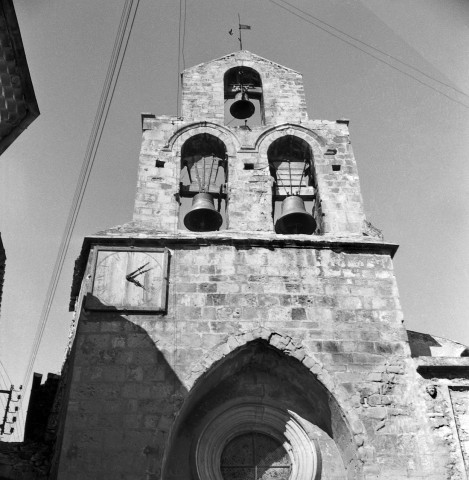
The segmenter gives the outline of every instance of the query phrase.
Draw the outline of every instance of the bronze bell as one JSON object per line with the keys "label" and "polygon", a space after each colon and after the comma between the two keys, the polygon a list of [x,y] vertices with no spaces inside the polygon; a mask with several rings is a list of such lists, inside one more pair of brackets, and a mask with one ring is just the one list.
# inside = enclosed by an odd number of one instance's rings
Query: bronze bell
{"label": "bronze bell", "polygon": [[201,232],[218,230],[222,224],[223,220],[221,215],[215,208],[212,195],[208,193],[199,193],[194,196],[190,211],[184,216],[184,225],[188,230]]}
{"label": "bronze bell", "polygon": [[306,212],[305,206],[303,200],[297,196],[289,196],[283,200],[281,208],[281,216],[276,220],[275,229],[276,233],[285,234],[312,234],[316,228],[316,222],[312,215]]}
{"label": "bronze bell", "polygon": [[255,111],[255,107],[253,103],[249,99],[247,93],[244,92],[236,94],[236,98],[241,98],[232,104],[230,108],[230,112],[233,117],[237,119],[245,119],[249,118],[253,115]]}

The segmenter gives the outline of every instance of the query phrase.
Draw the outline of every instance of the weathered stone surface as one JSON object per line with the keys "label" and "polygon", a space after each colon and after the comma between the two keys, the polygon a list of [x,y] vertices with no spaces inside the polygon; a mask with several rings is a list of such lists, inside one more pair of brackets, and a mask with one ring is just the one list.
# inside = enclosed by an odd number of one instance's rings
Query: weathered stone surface
{"label": "weathered stone surface", "polygon": [[[229,230],[254,231],[273,231],[272,194],[272,181],[268,166],[268,148],[274,141],[287,135],[299,137],[306,141],[311,148],[314,161],[316,189],[316,196],[314,214],[320,233],[343,234],[359,234],[363,233],[364,215],[357,170],[353,153],[349,144],[347,126],[333,122],[313,121],[305,120],[276,127],[268,125],[253,128],[248,132],[242,129],[245,144],[241,144],[239,127],[230,127],[204,121],[194,123],[190,117],[181,119],[156,117],[153,122],[149,122],[143,136],[134,213],[134,220],[147,223],[159,231],[173,232],[177,230],[180,205],[178,201],[179,190],[178,173],[181,169],[181,146],[192,136],[203,133],[218,138],[225,144],[228,157],[227,208],[226,215]],[[339,149],[342,144],[344,152],[333,157],[324,155],[325,148],[332,145]],[[349,165],[338,171],[333,171],[331,167],[339,162]],[[245,164],[252,162],[255,168],[245,171]],[[339,131],[342,135],[337,137]]]}
{"label": "weathered stone surface", "polygon": [[[80,368],[80,375],[71,385],[70,402],[79,404],[77,414],[69,413],[74,439],[81,429],[105,433],[109,426],[151,440],[150,445],[162,454],[169,446],[155,437],[159,421],[164,431],[169,431],[179,408],[170,400],[178,392],[186,409],[190,392],[213,366],[243,346],[255,341],[265,341],[288,358],[301,362],[334,396],[345,416],[355,412],[356,420],[350,423],[350,435],[360,435],[359,443],[368,449],[355,451],[363,465],[378,463],[381,472],[398,475],[399,450],[391,463],[390,448],[400,443],[392,435],[411,435],[418,444],[426,433],[417,429],[421,417],[412,398],[412,364],[408,363],[409,354],[389,255],[319,250],[310,244],[292,247],[257,247],[240,249],[233,245],[200,245],[196,248],[171,243],[168,237],[167,245],[171,252],[167,315],[160,316],[109,314],[83,312],[76,336],[75,370]],[[120,451],[126,442],[125,438],[101,446],[102,451]],[[88,449],[89,441],[74,440],[76,449]],[[405,464],[411,465],[415,458],[410,450]],[[404,467],[399,478],[413,478]],[[142,447],[143,441],[135,443],[135,456]],[[435,471],[436,465],[430,461],[427,471]],[[81,411],[76,421],[71,419]]]}
{"label": "weathered stone surface", "polygon": [[51,445],[39,442],[30,442],[26,441],[21,443],[13,442],[9,443],[5,442],[0,442],[0,478],[11,480],[46,480],[50,469]]}
{"label": "weathered stone surface", "polygon": [[[248,426],[275,436],[279,424],[288,444],[290,431],[302,432],[304,443],[299,450],[315,454],[308,460],[324,479],[426,479],[465,478],[467,391],[454,388],[467,386],[467,369],[452,369],[459,378],[432,380],[433,370],[418,365],[446,368],[451,362],[417,364],[411,356],[391,260],[397,247],[363,230],[364,217],[357,170],[349,140],[347,123],[308,120],[300,74],[243,51],[187,70],[184,75],[183,119],[145,116],[134,217],[133,221],[86,238],[73,287],[78,319],[69,361],[71,365],[56,466],[59,478],[151,478],[208,480],[197,473],[198,462]],[[132,249],[166,246],[170,253],[166,310],[162,312],[87,310],[84,296],[92,291],[96,245]],[[191,232],[181,229],[181,150],[189,139],[200,134],[215,137],[226,146],[227,177],[225,186],[226,228],[218,232]],[[269,145],[286,136],[299,137],[311,148],[315,179],[307,193],[315,202],[313,215],[319,227],[313,235],[274,234],[275,192],[269,168]],[[251,130],[223,125],[223,74],[232,66],[257,68],[263,80],[265,120]],[[431,381],[438,384],[436,397],[425,390]],[[203,433],[213,431],[212,445]],[[233,429],[226,433],[220,419]],[[463,439],[463,450],[458,441],[458,431]],[[280,99],[273,103],[272,91]],[[268,422],[269,415],[280,420]]]}

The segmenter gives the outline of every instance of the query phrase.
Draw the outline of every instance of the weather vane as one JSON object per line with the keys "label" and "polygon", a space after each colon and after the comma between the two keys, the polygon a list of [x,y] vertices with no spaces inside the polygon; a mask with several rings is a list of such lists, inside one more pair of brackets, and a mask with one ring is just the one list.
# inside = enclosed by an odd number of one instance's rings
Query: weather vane
{"label": "weather vane", "polygon": [[[241,24],[240,15],[241,14],[238,14],[238,18],[239,36],[238,38],[240,46],[240,50],[242,50],[243,49],[242,44],[242,37],[241,30],[246,29],[246,30],[250,30],[252,26],[248,25]],[[231,35],[233,35],[233,29],[231,29],[228,33]]]}

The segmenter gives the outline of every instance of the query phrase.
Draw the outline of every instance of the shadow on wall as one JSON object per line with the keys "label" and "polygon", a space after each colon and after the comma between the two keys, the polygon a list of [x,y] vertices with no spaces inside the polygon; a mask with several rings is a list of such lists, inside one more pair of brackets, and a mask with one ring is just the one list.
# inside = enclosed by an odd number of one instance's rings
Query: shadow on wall
{"label": "shadow on wall", "polygon": [[437,347],[441,346],[435,339],[432,335],[413,331],[407,329],[408,339],[412,357],[426,356],[430,356],[432,355],[430,347]]}
{"label": "shadow on wall", "polygon": [[69,375],[60,416],[56,458],[51,478],[66,478],[70,480],[95,478],[106,479],[124,478],[129,479],[148,479],[159,478],[165,443],[173,421],[187,393],[166,359],[168,352],[161,351],[155,346],[165,337],[174,338],[173,324],[165,323],[143,315],[136,316],[130,321],[123,315],[107,311],[83,314],[79,320],[75,339],[69,360]]}
{"label": "shadow on wall", "polygon": [[287,478],[334,479],[344,479],[353,472],[358,473],[361,467],[351,433],[344,420],[345,416],[329,393],[311,373],[296,359],[290,358],[263,340],[255,340],[235,350],[211,368],[195,385],[185,402],[171,434],[163,475],[164,480],[188,479],[207,480],[218,479],[217,471],[240,468],[240,465],[223,465],[220,461],[224,454],[223,447],[235,438],[241,437],[249,432],[268,435],[282,443],[293,459],[292,476]]}
{"label": "shadow on wall", "polygon": [[[292,478],[314,478],[343,479],[361,469],[352,435],[345,421],[346,416],[326,389],[304,365],[261,340],[255,340],[235,350],[214,365],[196,383],[189,394],[166,359],[190,370],[194,358],[172,358],[173,353],[159,349],[158,345],[174,345],[176,340],[174,323],[143,315],[132,316],[132,322],[118,312],[86,312],[81,316],[69,362],[69,379],[64,397],[57,451],[57,458],[51,478],[84,479],[166,479],[219,480],[225,445],[248,432],[269,436],[278,448],[284,448],[291,461]],[[262,468],[279,468],[266,465]]]}
{"label": "shadow on wall", "polygon": [[412,357],[428,356],[435,357],[465,357],[469,356],[469,348],[465,345],[452,340],[424,333],[407,330],[408,338]]}

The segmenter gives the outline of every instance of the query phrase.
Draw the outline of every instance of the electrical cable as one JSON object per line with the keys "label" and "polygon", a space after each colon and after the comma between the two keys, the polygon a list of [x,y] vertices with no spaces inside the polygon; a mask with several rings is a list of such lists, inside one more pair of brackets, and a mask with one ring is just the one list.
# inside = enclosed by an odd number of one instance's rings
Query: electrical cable
{"label": "electrical cable", "polygon": [[180,100],[182,82],[181,73],[181,56],[182,58],[182,71],[186,70],[185,69],[185,46],[186,24],[186,17],[187,5],[186,0],[179,0],[179,16],[178,39],[178,49],[177,72],[177,89],[176,112],[176,117],[180,117]]}
{"label": "electrical cable", "polygon": [[184,12],[183,29],[182,48],[182,56],[183,66],[183,70],[185,70],[185,46],[186,26],[186,18],[187,4],[187,0],[184,0]]}
{"label": "electrical cable", "polygon": [[[57,259],[54,267],[52,279],[47,293],[46,302],[43,308],[43,312],[40,318],[45,318],[50,307],[50,303],[53,291],[55,291],[55,286],[53,282],[59,269],[63,262],[65,252],[63,246],[68,242],[68,235],[71,231],[69,227],[74,221],[76,209],[74,208],[78,203],[81,195],[82,189],[90,164],[87,160],[91,154],[93,145],[96,140],[96,136],[101,119],[105,101],[105,93],[103,89],[97,111],[101,113],[95,117],[91,135],[88,144],[78,183],[72,203],[72,208],[70,212],[66,227]],[[32,358],[36,356],[39,340],[43,333],[38,329],[34,344]],[[119,27],[118,32],[120,38],[122,26],[124,23],[125,13],[129,0],[126,0],[126,3]],[[27,386],[27,381],[29,377],[32,366],[28,363],[28,368],[25,375],[23,384]],[[117,50],[117,43],[115,43],[111,59],[111,65],[115,60],[115,54]],[[105,85],[108,85],[111,72],[108,70],[105,81]],[[43,323],[38,324],[41,327]]]}
{"label": "electrical cable", "polygon": [[353,36],[341,30],[313,15],[297,7],[290,3],[286,0],[277,0],[285,4],[286,4],[295,9],[323,24],[337,32],[359,43],[368,47],[381,54],[386,56],[403,65],[438,83],[451,89],[469,98],[469,94],[435,78],[429,75],[423,71],[411,65],[388,53]]}
{"label": "electrical cable", "polygon": [[[23,410],[21,407],[21,402],[18,402],[18,412],[10,412],[16,414],[17,419],[16,424],[17,425],[12,436],[12,441],[21,441],[21,433],[24,432],[25,424],[25,419],[23,414]],[[6,370],[3,364],[0,361],[0,366],[2,367],[5,374],[7,378],[9,387],[14,385]],[[18,389],[13,391],[18,394]],[[2,378],[4,382],[4,379],[2,374]],[[23,396],[23,393],[20,394]]]}
{"label": "electrical cable", "polygon": [[[6,369],[0,359],[0,375],[4,381],[4,378],[1,372],[3,371],[5,374],[9,383],[8,386],[12,385],[11,378],[10,378]],[[7,384],[4,385],[7,386]]]}
{"label": "electrical cable", "polygon": [[310,24],[334,37],[351,46],[355,48],[378,61],[387,65],[391,68],[411,78],[417,82],[427,87],[443,96],[452,101],[464,107],[469,109],[469,105],[463,103],[441,91],[437,89],[431,85],[417,78],[413,75],[409,73],[404,71],[379,57],[361,48],[349,41],[337,35],[323,27],[305,18],[299,14],[294,12],[290,10],[284,6],[278,3],[274,0],[267,0],[270,2],[283,9],[293,15]]}
{"label": "electrical cable", "polygon": [[[0,360],[0,377],[2,384],[0,387],[1,390],[9,390],[10,386],[12,385],[7,373],[6,370]],[[0,419],[3,419],[4,412],[6,407],[6,402],[3,397],[3,394],[1,394],[0,397],[1,406],[3,410],[3,414],[1,411],[0,414]],[[3,370],[8,380],[8,382],[6,381],[4,376],[2,372],[2,370]]]}
{"label": "electrical cable", "polygon": [[[98,109],[99,114],[95,119],[92,132],[85,157],[88,161],[84,160],[80,177],[72,204],[72,207],[62,241],[60,252],[55,265],[52,279],[47,296],[47,300],[43,310],[43,319],[47,316],[56,286],[53,279],[58,279],[56,274],[60,270],[63,263],[66,251],[63,247],[68,244],[70,235],[76,220],[76,215],[78,210],[76,206],[81,204],[80,199],[82,197],[83,187],[85,180],[89,175],[90,165],[89,159],[92,153],[102,116],[106,99],[106,96],[102,94],[99,104]],[[42,333],[39,329],[35,342],[33,352],[35,358]],[[28,365],[28,369],[23,384],[26,385],[29,377],[32,366]],[[108,85],[113,73],[108,70],[105,82]],[[110,62],[114,65],[116,47],[113,52],[114,59]],[[124,9],[124,14],[130,0],[127,0]],[[124,15],[122,16],[120,27],[123,23]],[[122,35],[118,33],[118,38]],[[125,20],[128,20],[128,13],[127,16]],[[42,326],[43,322],[39,324]]]}
{"label": "electrical cable", "polygon": [[177,69],[177,88],[176,111],[176,117],[180,117],[180,85],[181,81],[180,77],[181,47],[181,40],[182,18],[182,1],[184,0],[179,0],[179,16],[178,39],[178,46]]}
{"label": "electrical cable", "polygon": [[[2,382],[3,385],[0,385],[0,389],[3,390],[7,390],[10,388],[5,381],[4,377],[0,369],[0,378]],[[2,405],[3,408],[4,406],[4,400],[3,395],[0,395],[0,402]],[[1,412],[0,414],[0,418],[2,418],[1,416]]]}
{"label": "electrical cable", "polygon": [[[81,206],[102,135],[106,122],[129,41],[140,0],[126,0],[123,10],[111,58],[93,126],[71,208],[48,290],[34,342],[33,347],[24,378],[23,385],[26,390],[32,370],[48,318],[72,235]],[[129,19],[132,18],[129,25]]]}
{"label": "electrical cable", "polygon": [[[4,366],[0,360],[0,378],[1,382],[0,387],[1,390],[9,390],[12,385],[11,380]],[[5,429],[5,425],[3,423],[3,419],[5,418],[5,414],[7,407],[7,401],[5,398],[5,392],[0,395],[0,423]],[[1,440],[6,434],[0,436]],[[5,380],[5,376],[7,377],[7,381]],[[4,377],[3,372],[5,375]]]}
{"label": "electrical cable", "polygon": [[[10,437],[10,441],[15,441],[15,439],[20,442],[20,434],[23,430],[22,422],[19,416],[20,409],[18,412],[9,410],[7,413],[7,407],[9,408],[13,407],[12,402],[13,404],[14,400],[13,394],[16,393],[14,389],[11,398],[13,401],[9,403],[4,397],[4,395],[11,395],[4,393],[0,395],[1,410],[0,411],[0,422],[2,425],[5,432],[8,423],[10,426],[7,432],[0,436],[0,440],[6,436]],[[9,390],[12,385],[11,380],[8,375],[5,369],[3,368],[4,372],[8,379],[7,383],[0,368],[0,376],[2,381],[5,386],[2,390]],[[16,417],[15,427],[13,433],[10,433],[10,430],[13,426],[11,420]],[[5,418],[5,423],[2,422]]]}

